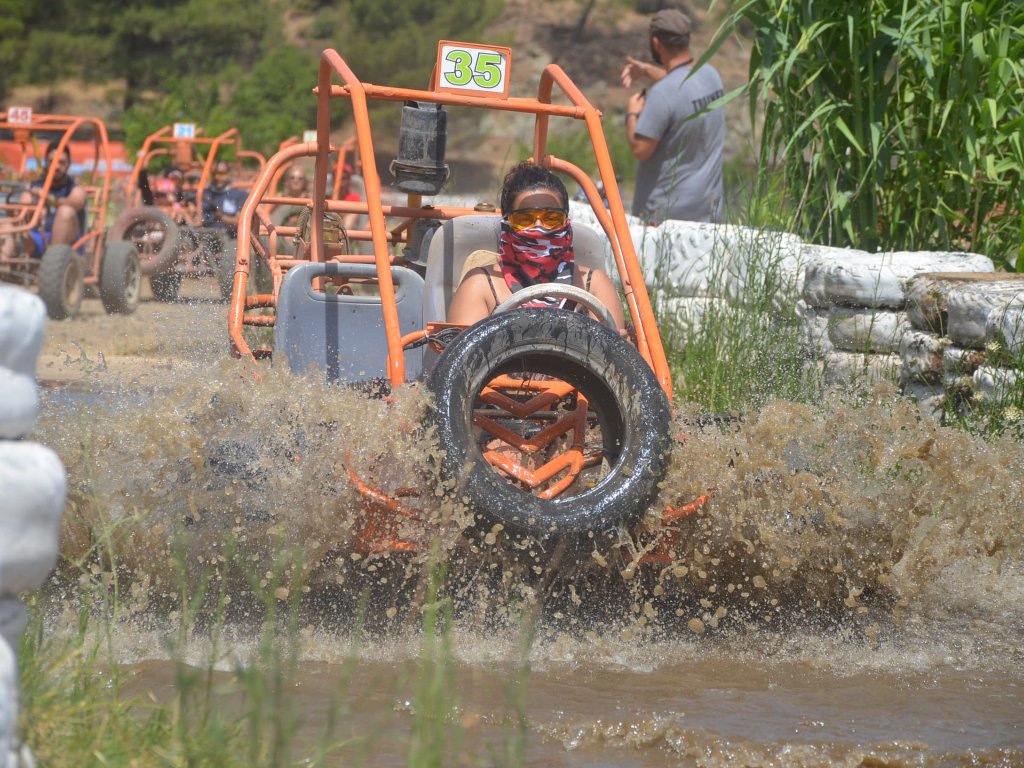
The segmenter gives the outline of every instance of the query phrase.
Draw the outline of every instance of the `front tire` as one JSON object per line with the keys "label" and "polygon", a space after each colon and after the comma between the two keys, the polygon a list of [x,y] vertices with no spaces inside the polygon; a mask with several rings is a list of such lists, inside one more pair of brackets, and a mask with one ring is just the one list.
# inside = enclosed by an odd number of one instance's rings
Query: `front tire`
{"label": "front tire", "polygon": [[122,213],[114,222],[110,229],[109,236],[110,240],[123,240],[131,243],[138,249],[142,275],[151,276],[161,272],[172,265],[177,257],[177,247],[179,235],[178,226],[172,218],[158,208],[143,206],[130,209]]}
{"label": "front tire", "polygon": [[177,272],[165,272],[150,277],[150,285],[153,296],[159,301],[167,303],[174,302],[178,297],[179,292],[182,280],[182,275]]}
{"label": "front tire", "polygon": [[136,310],[139,301],[142,275],[138,251],[132,243],[121,240],[111,240],[106,246],[101,267],[100,296],[105,310],[112,314],[131,314]]}
{"label": "front tire", "polygon": [[78,313],[84,291],[84,269],[80,258],[68,244],[50,245],[43,254],[39,269],[39,294],[47,309],[49,317],[55,320],[61,320],[73,317]]}
{"label": "front tire", "polygon": [[[456,498],[465,498],[473,514],[486,525],[500,524],[511,533],[541,538],[598,532],[638,522],[654,498],[667,469],[671,444],[669,432],[671,413],[668,400],[652,370],[635,349],[612,330],[582,314],[562,310],[530,308],[490,316],[466,330],[444,349],[426,383],[434,398],[434,422],[444,456],[441,461],[443,478],[454,483]],[[509,462],[491,447],[501,430],[515,441],[542,441],[547,419],[572,411],[580,407],[586,412],[586,454],[600,459],[601,471],[598,477],[573,484],[545,499],[537,488],[525,487],[520,478],[531,471],[523,464],[509,472]],[[545,406],[545,413],[525,418],[494,413],[493,381],[502,374],[512,381],[562,382],[575,388],[566,396]],[[512,408],[524,407],[532,394],[525,394]],[[499,424],[505,428],[488,432],[487,424]]]}

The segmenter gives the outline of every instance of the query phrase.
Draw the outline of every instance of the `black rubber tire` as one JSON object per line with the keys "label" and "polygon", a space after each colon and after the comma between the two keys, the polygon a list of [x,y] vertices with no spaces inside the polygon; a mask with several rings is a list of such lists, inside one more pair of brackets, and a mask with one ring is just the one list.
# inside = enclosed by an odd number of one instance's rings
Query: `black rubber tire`
{"label": "black rubber tire", "polygon": [[221,297],[225,299],[230,299],[232,293],[237,257],[237,240],[231,239],[225,242],[223,249],[218,257],[217,268],[217,276]]}
{"label": "black rubber tire", "polygon": [[153,296],[156,300],[167,303],[174,302],[178,297],[179,292],[182,280],[182,275],[177,272],[166,272],[150,276],[150,285]]}
{"label": "black rubber tire", "polygon": [[68,244],[50,245],[43,254],[39,269],[39,294],[47,309],[48,316],[56,321],[73,317],[78,313],[84,292],[84,268],[80,258]]}
{"label": "black rubber tire", "polygon": [[[172,218],[158,208],[147,206],[142,206],[129,209],[120,214],[111,226],[107,237],[112,240],[123,240],[133,243],[139,252],[142,273],[146,276],[151,276],[164,271],[171,266],[177,258],[178,226]],[[161,233],[158,243],[155,248],[152,240],[147,236],[155,232]]]}
{"label": "black rubber tire", "polygon": [[106,246],[101,265],[100,288],[100,297],[106,312],[113,314],[132,314],[137,308],[141,291],[142,273],[138,251],[132,243],[121,240],[109,240]]}
{"label": "black rubber tire", "polygon": [[[509,532],[543,538],[603,531],[637,522],[646,512],[667,470],[671,445],[669,430],[672,410],[652,370],[635,349],[612,330],[582,314],[557,309],[529,308],[493,315],[470,327],[444,349],[426,382],[434,398],[434,421],[443,455],[441,468],[444,479],[455,483],[455,497],[467,499],[471,510],[484,525],[502,524]],[[495,375],[522,371],[549,375],[575,385],[588,399],[599,420],[608,474],[595,485],[574,495],[545,500],[511,484],[486,462],[475,438],[472,421],[478,393]]]}

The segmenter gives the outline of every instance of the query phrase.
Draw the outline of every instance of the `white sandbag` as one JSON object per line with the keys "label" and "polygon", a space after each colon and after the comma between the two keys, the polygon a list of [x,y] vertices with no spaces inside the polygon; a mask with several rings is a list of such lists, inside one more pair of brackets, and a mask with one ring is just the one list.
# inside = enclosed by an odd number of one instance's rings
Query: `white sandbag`
{"label": "white sandbag", "polygon": [[905,386],[913,382],[920,383],[928,383],[941,382],[944,371],[944,353],[951,343],[948,339],[911,329],[900,338],[899,353],[901,361],[901,381]]}
{"label": "white sandbag", "polygon": [[39,586],[54,566],[58,552],[60,523],[66,499],[66,479],[64,469],[58,456],[50,449],[35,443],[0,441],[0,496],[4,501],[0,514],[0,596],[15,596]]}
{"label": "white sandbag", "polygon": [[872,254],[851,251],[847,258],[807,265],[809,270],[823,273],[816,280],[821,280],[825,303],[858,307],[904,309],[906,302],[906,284],[913,276],[928,272],[962,272],[993,271],[993,265],[989,257],[966,253],[900,252],[883,252]]}
{"label": "white sandbag", "polygon": [[828,320],[828,330],[829,338],[835,348],[840,350],[867,353],[882,353],[886,354],[898,352],[901,338],[910,328],[905,312],[834,307],[830,313]]}
{"label": "white sandbag", "polygon": [[27,374],[34,377],[37,358],[42,345],[46,319],[45,305],[39,297],[21,288],[0,283],[0,367],[6,368],[16,373]]}
{"label": "white sandbag", "polygon": [[33,372],[18,372],[0,365],[0,439],[15,439],[29,434],[35,427],[39,404],[37,383]]}
{"label": "white sandbag", "polygon": [[948,315],[947,334],[956,344],[969,348],[982,348],[991,338],[988,333],[990,319],[1001,318],[1015,298],[1024,297],[1024,281],[1011,281],[1013,282],[969,283],[952,289],[947,296]]}

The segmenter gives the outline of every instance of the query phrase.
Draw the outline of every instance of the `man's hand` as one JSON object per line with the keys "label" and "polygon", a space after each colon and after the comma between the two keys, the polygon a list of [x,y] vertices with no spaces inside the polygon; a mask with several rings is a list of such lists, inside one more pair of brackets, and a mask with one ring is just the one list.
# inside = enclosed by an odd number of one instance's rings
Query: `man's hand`
{"label": "man's hand", "polygon": [[627,57],[627,62],[621,73],[621,81],[624,87],[629,88],[633,83],[646,76],[646,63],[631,57]]}
{"label": "man's hand", "polygon": [[653,81],[659,80],[666,75],[665,69],[655,64],[639,60],[632,57],[627,57],[627,63],[621,73],[621,81],[624,87],[629,88],[634,83],[643,78],[647,78]]}
{"label": "man's hand", "polygon": [[643,109],[645,102],[645,95],[644,91],[639,93],[635,93],[630,96],[627,102],[627,113],[635,113],[639,114]]}

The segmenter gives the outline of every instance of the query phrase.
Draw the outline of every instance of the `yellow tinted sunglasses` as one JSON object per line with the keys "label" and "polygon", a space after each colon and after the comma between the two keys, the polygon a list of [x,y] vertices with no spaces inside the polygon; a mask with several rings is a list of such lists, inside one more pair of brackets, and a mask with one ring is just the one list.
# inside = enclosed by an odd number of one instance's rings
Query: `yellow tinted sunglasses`
{"label": "yellow tinted sunglasses", "polygon": [[531,227],[538,221],[544,229],[552,230],[560,228],[565,224],[567,217],[567,211],[557,208],[525,208],[513,211],[507,214],[507,219],[511,227],[516,230],[520,230]]}

